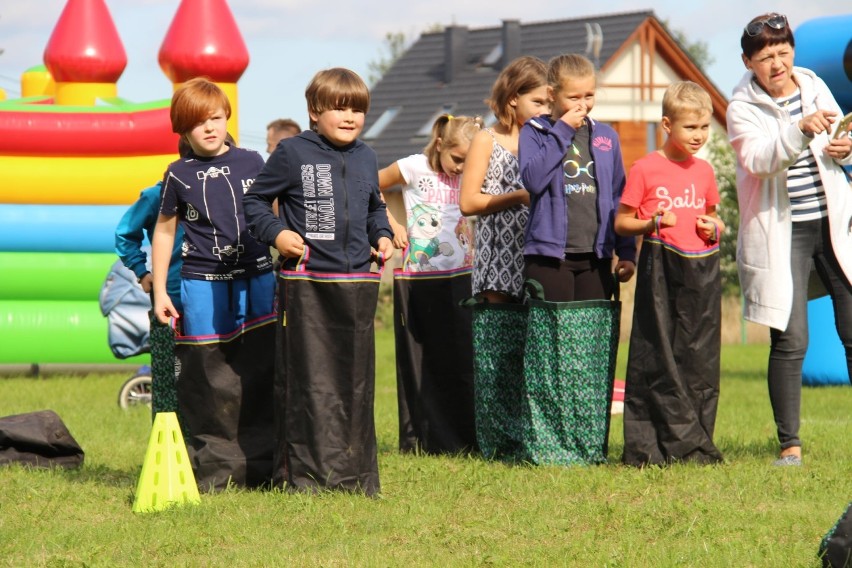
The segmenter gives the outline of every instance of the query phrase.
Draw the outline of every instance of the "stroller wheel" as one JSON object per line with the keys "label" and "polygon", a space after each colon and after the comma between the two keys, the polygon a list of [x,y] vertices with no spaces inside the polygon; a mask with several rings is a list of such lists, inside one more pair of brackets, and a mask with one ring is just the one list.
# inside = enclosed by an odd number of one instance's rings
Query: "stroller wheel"
{"label": "stroller wheel", "polygon": [[133,376],[126,381],[122,386],[119,393],[118,402],[119,406],[124,409],[139,405],[145,405],[150,408],[152,404],[152,377],[147,373]]}

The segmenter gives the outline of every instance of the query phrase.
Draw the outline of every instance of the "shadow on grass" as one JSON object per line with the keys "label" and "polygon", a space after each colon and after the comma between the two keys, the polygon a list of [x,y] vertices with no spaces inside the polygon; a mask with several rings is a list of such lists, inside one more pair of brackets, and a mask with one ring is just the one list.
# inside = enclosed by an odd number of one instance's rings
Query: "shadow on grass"
{"label": "shadow on grass", "polygon": [[84,464],[82,468],[75,470],[67,470],[63,472],[64,477],[71,482],[83,484],[96,484],[108,487],[131,488],[135,488],[141,473],[141,465],[130,469],[116,469],[103,464],[88,465]]}

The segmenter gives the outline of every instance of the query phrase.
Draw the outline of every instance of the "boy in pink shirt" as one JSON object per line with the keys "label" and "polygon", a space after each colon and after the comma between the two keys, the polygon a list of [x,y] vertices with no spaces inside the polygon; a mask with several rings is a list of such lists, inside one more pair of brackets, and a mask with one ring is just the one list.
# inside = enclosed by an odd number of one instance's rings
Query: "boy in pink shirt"
{"label": "boy in pink shirt", "polygon": [[712,441],[719,393],[720,363],[721,281],[719,267],[719,238],[724,226],[715,211],[720,199],[711,164],[694,156],[708,139],[712,106],[709,94],[693,82],[681,82],[671,85],[664,94],[662,126],[668,136],[663,148],[638,160],[630,170],[615,221],[615,232],[621,235],[644,235],[637,271],[637,287],[627,369],[624,416],[624,464],[639,466],[685,461],[712,463],[722,461],[722,455]]}

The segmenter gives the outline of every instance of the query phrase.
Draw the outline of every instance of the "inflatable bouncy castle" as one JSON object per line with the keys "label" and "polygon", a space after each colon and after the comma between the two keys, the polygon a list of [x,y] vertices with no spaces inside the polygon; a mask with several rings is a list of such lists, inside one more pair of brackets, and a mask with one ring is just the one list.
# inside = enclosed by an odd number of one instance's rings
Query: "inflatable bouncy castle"
{"label": "inflatable bouncy castle", "polygon": [[[117,82],[127,63],[124,48],[104,0],[68,0],[45,47],[43,63],[22,73],[20,99],[6,101],[0,90],[0,325],[0,365],[83,364],[116,362],[107,342],[107,324],[99,309],[98,293],[114,260],[114,231],[127,206],[137,199],[141,190],[160,180],[167,165],[177,158],[178,136],[171,131],[169,112],[170,92],[161,100],[136,104],[117,95]],[[158,59],[161,69],[175,87],[194,76],[207,76],[227,92],[234,110],[227,129],[237,139],[237,82],[249,63],[248,51],[225,0],[182,0],[161,46]],[[129,361],[143,363],[145,355]]]}
{"label": "inflatable bouncy castle", "polygon": [[[852,113],[852,14],[842,16],[816,18],[805,22],[795,30],[796,50],[795,64],[812,70],[825,81],[844,113]],[[836,330],[834,313],[830,297],[825,296],[808,301],[809,346],[803,368],[803,383],[812,386],[835,385],[850,385],[850,380],[845,357],[845,351]]]}

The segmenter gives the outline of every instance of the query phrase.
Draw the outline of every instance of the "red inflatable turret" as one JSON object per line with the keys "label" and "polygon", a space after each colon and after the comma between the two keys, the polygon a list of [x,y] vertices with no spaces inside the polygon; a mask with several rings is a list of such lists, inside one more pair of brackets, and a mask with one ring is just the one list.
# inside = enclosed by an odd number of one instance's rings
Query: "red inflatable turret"
{"label": "red inflatable turret", "polygon": [[110,14],[103,0],[69,0],[63,10],[45,49],[44,62],[56,83],[56,104],[92,105],[95,98],[113,97],[117,95],[116,83],[127,65],[127,58],[124,48]]}
{"label": "red inflatable turret", "polygon": [[176,88],[182,83],[197,76],[205,76],[218,84],[227,95],[231,104],[232,113],[228,123],[228,131],[238,142],[238,97],[236,83],[248,66],[249,56],[247,48],[231,12],[225,0],[182,0],[161,46],[158,59],[161,68]]}
{"label": "red inflatable turret", "polygon": [[159,63],[166,76],[174,83],[181,83],[197,76],[206,76],[215,82],[228,83],[236,83],[248,66],[249,56],[247,48],[231,12],[224,0],[183,0],[181,3],[163,42],[159,54]]}

